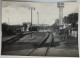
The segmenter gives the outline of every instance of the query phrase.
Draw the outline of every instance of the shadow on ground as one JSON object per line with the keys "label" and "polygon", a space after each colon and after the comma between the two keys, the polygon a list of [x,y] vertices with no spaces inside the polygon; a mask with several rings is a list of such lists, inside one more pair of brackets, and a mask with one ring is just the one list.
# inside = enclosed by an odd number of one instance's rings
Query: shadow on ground
{"label": "shadow on ground", "polygon": [[[17,42],[19,43],[15,43],[11,45],[3,46],[2,48],[2,52],[12,51],[19,50],[32,49],[38,46],[38,43],[36,42]],[[52,44],[51,47],[56,47],[60,45],[59,42],[56,42]],[[45,44],[40,47],[48,47],[49,45],[49,43],[43,43]],[[38,48],[40,48],[39,46]]]}

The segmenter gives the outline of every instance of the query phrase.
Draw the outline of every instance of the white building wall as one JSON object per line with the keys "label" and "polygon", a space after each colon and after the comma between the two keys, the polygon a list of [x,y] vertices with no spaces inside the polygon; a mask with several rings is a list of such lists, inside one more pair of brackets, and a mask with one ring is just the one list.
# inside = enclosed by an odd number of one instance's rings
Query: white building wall
{"label": "white building wall", "polygon": [[71,34],[71,36],[76,37],[77,37],[78,33],[78,31],[72,31]]}

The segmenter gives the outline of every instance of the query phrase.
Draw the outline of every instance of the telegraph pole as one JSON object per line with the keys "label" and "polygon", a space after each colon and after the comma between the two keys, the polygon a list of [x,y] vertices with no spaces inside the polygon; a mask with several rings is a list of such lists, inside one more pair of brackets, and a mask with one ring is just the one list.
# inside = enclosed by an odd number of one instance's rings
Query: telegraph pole
{"label": "telegraph pole", "polygon": [[37,12],[38,24],[38,25],[37,31],[36,36],[39,31],[39,12]]}
{"label": "telegraph pole", "polygon": [[31,39],[32,37],[32,6],[31,8]]}
{"label": "telegraph pole", "polygon": [[38,20],[38,27],[39,25],[39,12],[37,12]]}
{"label": "telegraph pole", "polygon": [[32,10],[36,10],[35,9],[34,7],[30,7],[31,11],[31,39],[32,37]]}
{"label": "telegraph pole", "polygon": [[8,19],[8,26],[9,24],[9,17]]}

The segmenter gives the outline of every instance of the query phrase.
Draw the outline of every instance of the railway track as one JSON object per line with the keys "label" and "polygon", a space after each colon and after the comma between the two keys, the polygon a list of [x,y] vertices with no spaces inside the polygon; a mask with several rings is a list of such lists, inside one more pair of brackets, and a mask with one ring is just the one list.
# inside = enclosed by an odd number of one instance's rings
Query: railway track
{"label": "railway track", "polygon": [[15,42],[26,35],[28,35],[32,33],[27,33],[25,34],[21,33],[16,36],[7,40],[2,42],[2,46],[9,45]]}
{"label": "railway track", "polygon": [[[39,43],[39,45],[32,50],[26,55],[29,56],[31,55],[34,56],[33,53],[34,55],[36,50],[37,52],[38,48],[42,48],[40,47],[44,46],[44,44],[48,42],[48,45],[43,49],[44,53],[44,54],[42,55],[47,56],[48,53],[51,46],[52,47],[54,44],[54,37],[52,33],[48,32],[49,34],[48,35],[44,40]],[[40,53],[40,52],[39,51],[39,53]]]}
{"label": "railway track", "polygon": [[[32,57],[34,52],[34,55],[36,50],[38,52],[40,47],[41,49],[40,50],[43,50],[44,54],[41,56],[47,56],[48,53],[51,46],[52,47],[53,46],[54,38],[52,33],[50,32],[48,32],[45,37],[42,38],[45,38],[38,43],[37,44],[33,49],[28,52],[27,51],[27,56],[31,56],[32,54]],[[2,47],[5,47],[5,45],[9,45],[15,42],[24,36],[30,34],[30,33],[26,34],[20,34],[17,36],[8,40],[4,42],[3,43]],[[47,46],[45,46],[45,43],[47,43]],[[46,48],[43,48],[44,47]],[[40,53],[41,53],[41,52],[40,51]],[[37,56],[37,55],[36,54],[36,56]]]}
{"label": "railway track", "polygon": [[53,46],[54,40],[52,32],[51,34],[52,35],[51,42],[50,40],[48,47],[47,45],[47,49],[45,55],[46,57],[49,50],[49,48]]}

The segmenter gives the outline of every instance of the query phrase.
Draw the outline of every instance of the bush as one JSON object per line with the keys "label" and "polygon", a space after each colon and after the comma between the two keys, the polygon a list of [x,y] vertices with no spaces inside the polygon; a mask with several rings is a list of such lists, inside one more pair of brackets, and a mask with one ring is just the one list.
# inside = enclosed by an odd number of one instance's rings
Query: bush
{"label": "bush", "polygon": [[2,26],[2,36],[12,35],[15,34],[11,31],[10,26],[5,23],[3,23]]}

